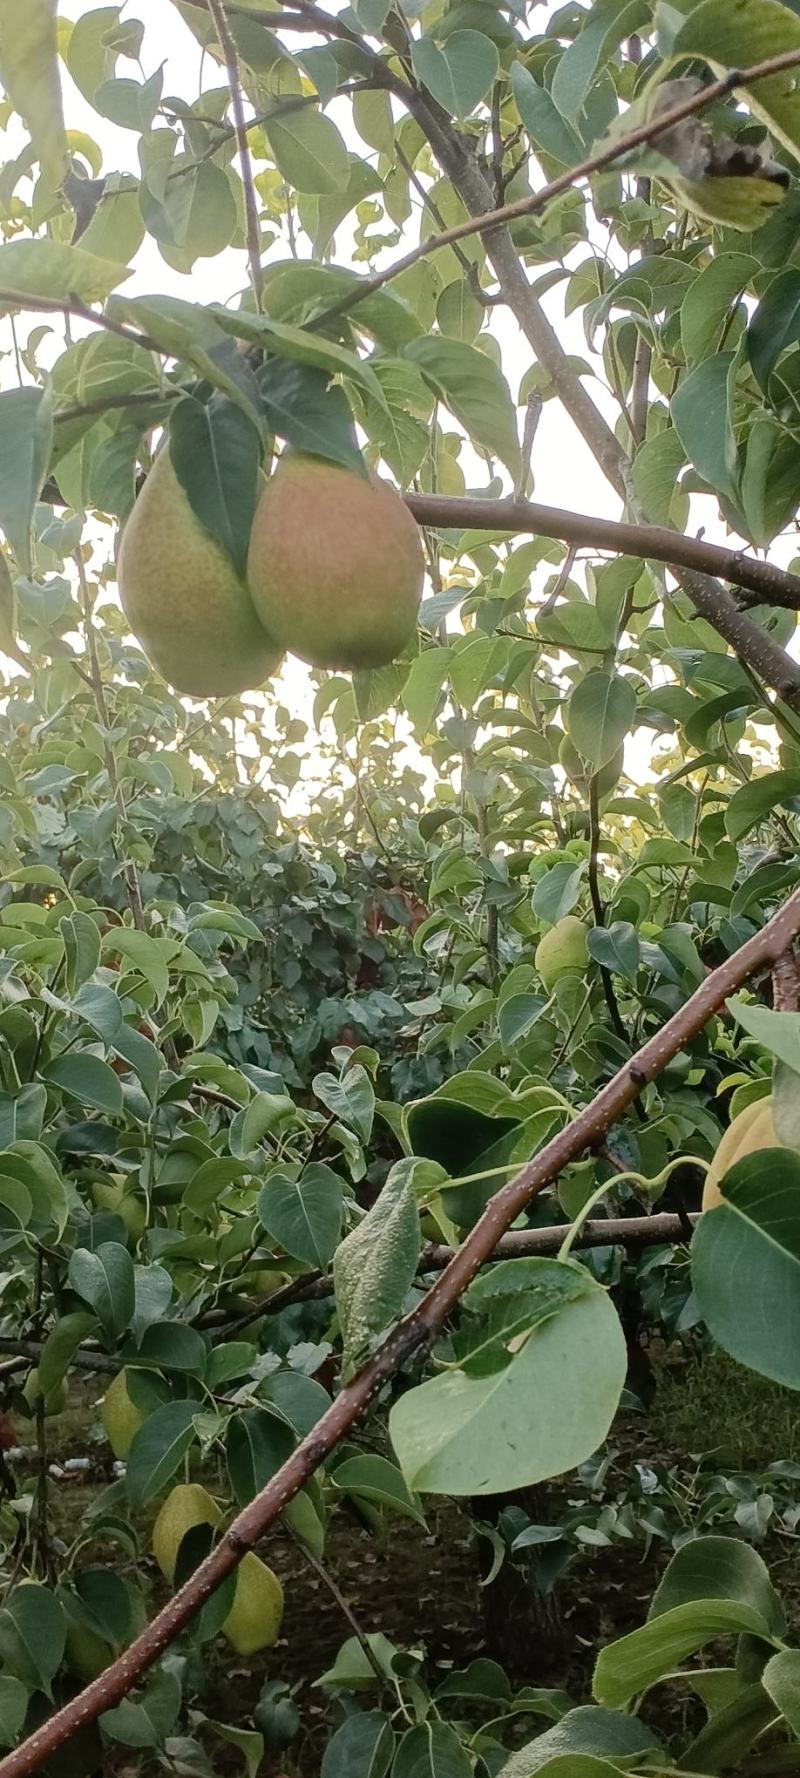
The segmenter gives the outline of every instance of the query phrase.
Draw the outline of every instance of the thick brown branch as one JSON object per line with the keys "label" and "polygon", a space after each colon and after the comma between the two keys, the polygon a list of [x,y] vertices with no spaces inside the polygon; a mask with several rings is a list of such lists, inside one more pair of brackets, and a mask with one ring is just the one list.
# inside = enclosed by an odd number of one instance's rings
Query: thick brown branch
{"label": "thick brown branch", "polygon": [[288,1504],[362,1416],[380,1388],[411,1358],[429,1348],[472,1279],[521,1212],[569,1164],[598,1144],[640,1091],[695,1036],[729,996],[755,972],[772,964],[800,934],[800,894],[798,890],[767,925],[706,978],[694,995],[582,1111],[492,1198],[481,1218],[416,1308],[396,1326],[376,1355],[345,1385],[322,1418],[259,1495],[241,1512],[216,1547],[134,1642],[104,1673],[0,1762],[0,1778],[29,1778],[83,1726],[120,1701],[144,1675],[247,1552],[254,1547]]}
{"label": "thick brown branch", "polygon": [[518,499],[500,500],[417,494],[407,494],[405,503],[422,527],[433,529],[467,530],[472,529],[541,535],[558,539],[573,545],[658,561],[712,575],[757,594],[763,602],[800,610],[800,577],[739,551],[673,532],[666,527],[632,524],[590,516]]}

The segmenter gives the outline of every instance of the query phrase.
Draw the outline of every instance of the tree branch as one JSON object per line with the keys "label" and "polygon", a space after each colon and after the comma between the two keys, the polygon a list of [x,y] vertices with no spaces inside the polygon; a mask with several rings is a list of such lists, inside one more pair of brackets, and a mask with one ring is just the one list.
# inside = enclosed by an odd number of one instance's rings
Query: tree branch
{"label": "tree branch", "polygon": [[714,575],[754,593],[764,602],[800,611],[800,577],[750,555],[675,532],[666,527],[634,524],[586,515],[519,499],[486,499],[411,493],[405,496],[407,506],[420,525],[427,528],[494,530],[498,533],[526,533],[556,538],[572,545],[664,562],[670,566],[687,568],[706,575]]}
{"label": "tree branch", "polygon": [[258,211],[249,144],[247,134],[249,126],[245,117],[243,93],[236,44],[227,21],[222,0],[206,0],[215,28],[227,75],[243,187],[249,274],[257,311],[262,307],[263,281]]}
{"label": "tree branch", "polygon": [[494,1195],[477,1224],[416,1307],[393,1329],[379,1350],[343,1388],[319,1421],[257,1497],[237,1517],[210,1554],[126,1651],[79,1695],[51,1717],[0,1762],[0,1778],[30,1778],[84,1726],[113,1706],[132,1689],[268,1528],[363,1415],[380,1388],[411,1358],[428,1350],[474,1276],[530,1201],[587,1149],[595,1148],[637,1095],[702,1028],[723,1002],[755,972],[772,965],[800,933],[800,889],[788,900],[765,927],[707,977],[695,993],[615,1076],[586,1108]]}
{"label": "tree branch", "polygon": [[[800,65],[800,50],[795,49],[759,62],[744,70],[733,70],[670,108],[650,118],[633,130],[610,141],[576,166],[567,170],[531,196],[497,207],[485,204],[479,213],[427,240],[392,264],[364,281],[357,290],[349,292],[327,310],[316,322],[349,309],[365,296],[380,288],[429,254],[475,233],[484,233],[523,217],[534,215],[574,185],[615,162],[638,146],[652,141],[664,132],[732,93],[785,70]],[[416,116],[420,105],[428,108],[427,98],[403,88],[404,101]],[[326,25],[318,24],[321,30],[333,31],[334,22],[312,6],[303,6],[304,15],[326,18]],[[366,54],[371,53],[355,38]],[[482,179],[486,193],[490,196],[489,188]]]}

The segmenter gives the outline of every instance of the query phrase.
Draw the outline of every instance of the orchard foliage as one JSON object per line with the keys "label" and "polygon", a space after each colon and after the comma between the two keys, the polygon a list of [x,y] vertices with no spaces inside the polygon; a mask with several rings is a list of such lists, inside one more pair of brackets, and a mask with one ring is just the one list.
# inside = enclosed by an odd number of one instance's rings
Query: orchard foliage
{"label": "orchard foliage", "polygon": [[[586,6],[468,0],[407,6],[179,0],[129,7],[0,0],[0,312],[0,650],[0,1370],[6,1426],[30,1454],[0,1462],[0,1741],[24,1760],[25,1737],[136,1638],[166,1596],[149,1553],[152,1521],[178,1485],[209,1490],[219,1519],[193,1523],[168,1562],[178,1586],[296,1450],[510,1177],[578,1115],[799,884],[800,697],[792,536],[800,495],[800,6],[768,0],[597,0]],[[407,1363],[282,1513],[282,1523],[324,1575],[331,1520],[355,1511],[369,1532],[396,1514],[423,1537],[427,1495],[483,1496],[527,1486],[585,1464],[605,1439],[626,1382],[625,1290],[681,1329],[700,1324],[741,1363],[800,1389],[799,983],[791,954],[731,997],[640,1090],[637,1104],[526,1209],[518,1228],[561,1225],[547,1253],[504,1254],[476,1275],[425,1362]],[[323,1776],[596,1778],[673,1761],[631,1705],[711,1642],[728,1637],[735,1665],[691,1676],[709,1719],[680,1759],[695,1774],[738,1762],[770,1724],[785,1744],[799,1737],[798,1660],[763,1563],[747,1544],[722,1535],[678,1548],[644,1624],[599,1656],[593,1705],[511,1682],[490,1660],[438,1680],[379,1631],[347,1642],[320,1684],[334,1708]],[[288,445],[421,497],[428,582],[414,645],[388,667],[347,675],[288,668],[262,693],[200,705],[170,691],[129,633],[116,594],[116,542],[161,436],[196,515],[237,565],[246,561],[258,477]],[[68,1755],[87,1773],[120,1747],[169,1771],[212,1772],[221,1750],[252,1775],[296,1735],[298,1708],[269,1658],[255,1719],[220,1723],[203,1715],[203,1666],[251,1645],[223,1640],[238,1586],[230,1575],[136,1690],[108,1701]],[[535,495],[537,460],[561,436],[556,410],[575,424],[640,541],[619,555],[557,541],[505,506],[488,526],[471,503]],[[621,1246],[579,1251],[587,1215],[691,1210],[729,1118],[771,1093],[779,1146],[741,1158],[691,1248],[636,1271]],[[121,1465],[67,1541],[53,1533],[47,1419],[63,1388],[96,1404]],[[716,532],[786,568],[771,604],[653,555],[653,529]],[[469,221],[516,205],[490,228]]]}

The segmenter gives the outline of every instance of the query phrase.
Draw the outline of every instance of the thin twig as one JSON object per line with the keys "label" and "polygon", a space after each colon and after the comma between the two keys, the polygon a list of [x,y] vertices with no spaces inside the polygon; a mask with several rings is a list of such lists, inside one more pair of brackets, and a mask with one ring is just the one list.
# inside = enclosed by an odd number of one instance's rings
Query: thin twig
{"label": "thin twig", "polygon": [[[92,687],[98,715],[103,732],[104,759],[110,786],[122,825],[127,825],[127,808],[113,748],[108,738],[111,725],[97,649],[92,612],[92,603],[80,546],[74,554],[80,589]],[[135,924],[140,931],[145,929],[144,907],[138,873],[134,860],[128,857],[123,864],[123,872],[129,906]]]}
{"label": "thin twig", "polygon": [[247,132],[249,127],[246,119],[237,48],[226,17],[222,0],[207,0],[208,8],[212,16],[225,65],[230,94],[243,189],[249,273],[257,311],[262,310],[263,282],[258,208]]}

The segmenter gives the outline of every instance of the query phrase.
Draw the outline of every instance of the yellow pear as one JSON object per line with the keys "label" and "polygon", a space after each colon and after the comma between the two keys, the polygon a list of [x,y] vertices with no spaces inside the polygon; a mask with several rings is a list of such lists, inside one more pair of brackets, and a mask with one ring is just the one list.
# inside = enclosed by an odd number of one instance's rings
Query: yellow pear
{"label": "yellow pear", "polygon": [[239,1566],[233,1605],[222,1627],[222,1632],[240,1656],[247,1658],[274,1644],[280,1632],[283,1610],[283,1589],[277,1575],[257,1556],[250,1551],[242,1560]]}
{"label": "yellow pear", "polygon": [[540,940],[535,952],[534,963],[548,994],[565,975],[584,973],[588,963],[587,932],[586,924],[575,915],[566,915],[559,921]]}
{"label": "yellow pear", "polygon": [[172,1490],[160,1510],[153,1527],[152,1548],[157,1562],[165,1578],[170,1582],[174,1581],[175,1567],[182,1540],[190,1530],[202,1525],[208,1525],[215,1528],[221,1523],[222,1513],[210,1493],[201,1484],[179,1484]]}
{"label": "yellow pear", "polygon": [[159,453],[124,528],[118,560],[118,580],[122,607],[133,631],[154,666],[177,691],[197,697],[227,696],[258,687],[275,672],[282,656],[258,620],[246,586],[224,549],[198,519],[178,478],[166,448]]}
{"label": "yellow pear", "polygon": [[132,1240],[139,1240],[147,1228],[147,1209],[145,1197],[129,1189],[127,1182],[124,1178],[119,1180],[96,1179],[92,1182],[91,1189],[95,1204],[101,1209],[106,1209],[119,1215]]}
{"label": "yellow pear", "polygon": [[[67,1404],[67,1390],[63,1378],[45,1395],[45,1415],[49,1417],[63,1412]],[[38,1367],[33,1367],[29,1373],[23,1388],[23,1393],[33,1411],[41,1396]]]}
{"label": "yellow pear", "polygon": [[773,1116],[773,1098],[769,1095],[747,1105],[733,1120],[723,1135],[705,1178],[701,1208],[705,1211],[718,1207],[724,1200],[719,1184],[734,1165],[751,1154],[766,1148],[785,1147],[776,1131]]}
{"label": "yellow pear", "polygon": [[368,480],[327,461],[291,451],[285,455],[260,496],[253,524],[248,559],[248,580],[255,608],[267,631],[284,647],[316,667],[354,670],[379,667],[393,661],[409,644],[415,632],[424,576],[424,560],[418,529],[400,495],[388,484],[376,478]]}
{"label": "yellow pear", "polygon": [[133,1402],[128,1391],[126,1370],[122,1369],[113,1379],[105,1395],[101,1408],[101,1418],[108,1441],[116,1458],[123,1461],[127,1458],[133,1439],[148,1415]]}
{"label": "yellow pear", "polygon": [[[248,1657],[273,1644],[279,1635],[283,1608],[283,1589],[276,1575],[251,1551],[242,1560],[238,1568],[233,1604],[222,1626],[222,1632],[241,1656]],[[221,1524],[222,1514],[212,1496],[201,1484],[179,1484],[173,1489],[160,1510],[153,1527],[152,1546],[156,1560],[166,1579],[172,1584],[181,1543],[188,1532],[201,1525],[209,1525],[215,1529]]]}

